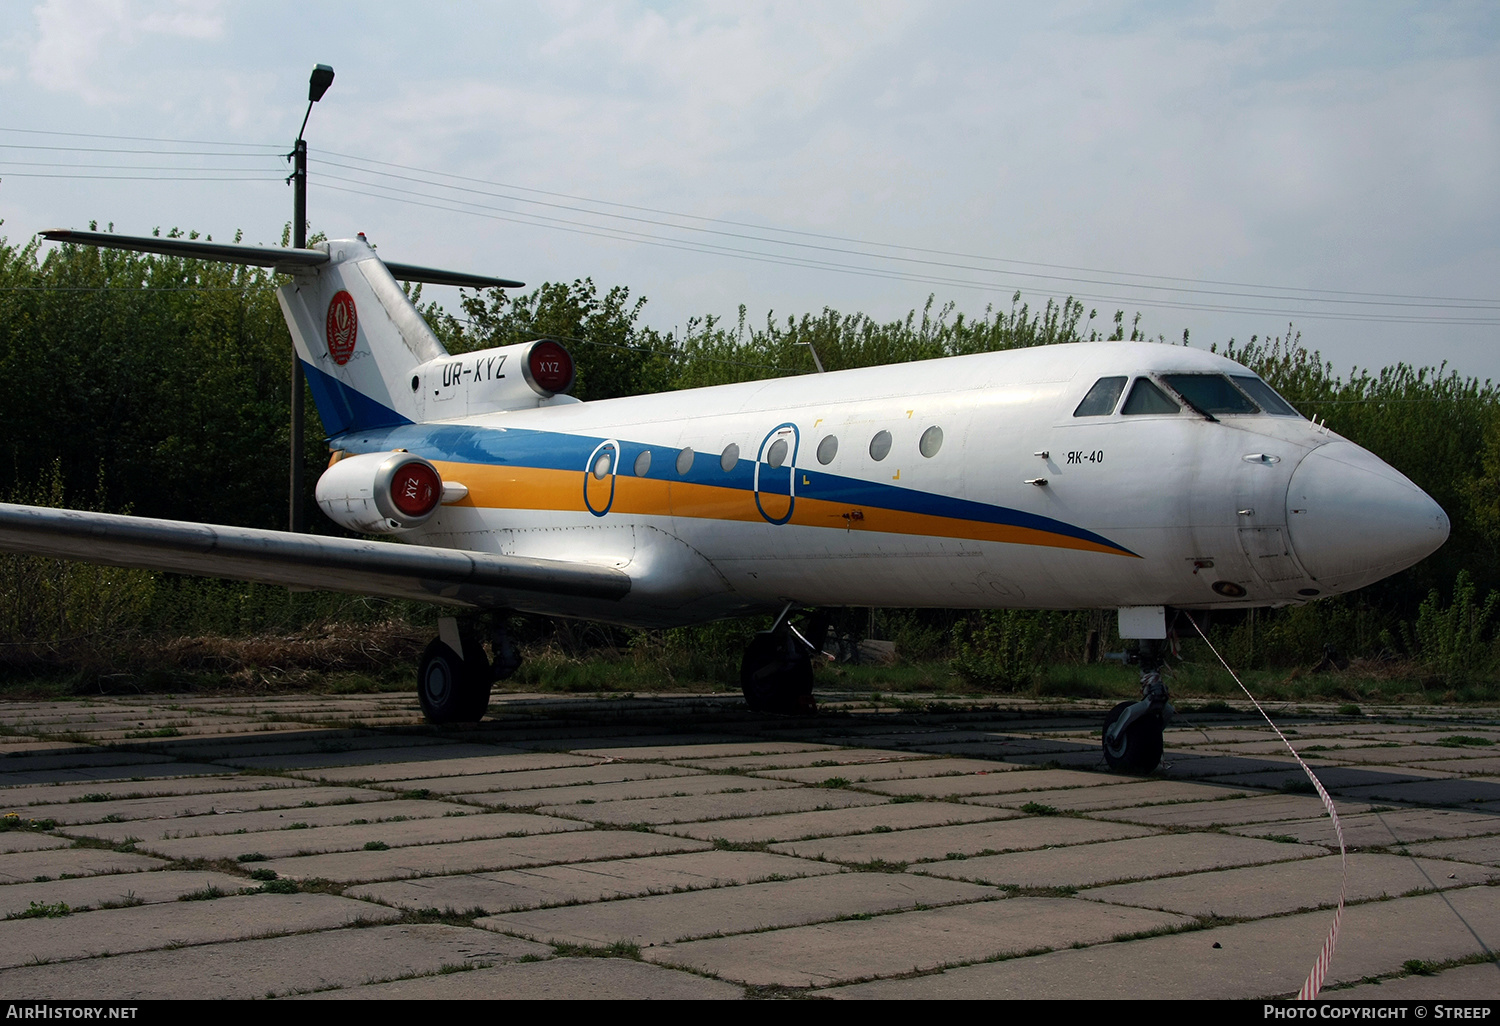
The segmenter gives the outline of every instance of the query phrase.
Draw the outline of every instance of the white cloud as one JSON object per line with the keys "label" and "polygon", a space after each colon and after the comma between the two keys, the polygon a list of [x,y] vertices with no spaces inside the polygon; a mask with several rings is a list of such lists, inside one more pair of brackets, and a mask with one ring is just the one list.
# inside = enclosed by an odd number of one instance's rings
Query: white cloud
{"label": "white cloud", "polygon": [[[34,9],[37,33],[29,62],[32,80],[46,89],[73,94],[90,104],[126,103],[141,98],[140,70],[132,67],[132,50],[143,41],[156,37],[180,40],[210,41],[223,35],[222,0],[187,0],[149,5],[133,0],[46,0]],[[157,76],[147,73],[147,81],[154,81]]]}

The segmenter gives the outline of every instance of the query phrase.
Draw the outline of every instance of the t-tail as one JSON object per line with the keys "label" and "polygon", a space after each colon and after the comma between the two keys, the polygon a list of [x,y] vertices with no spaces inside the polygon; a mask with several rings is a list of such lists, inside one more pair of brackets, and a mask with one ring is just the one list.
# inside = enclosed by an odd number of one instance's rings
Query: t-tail
{"label": "t-tail", "polygon": [[538,404],[566,391],[574,378],[569,354],[553,341],[538,341],[454,356],[449,354],[400,285],[401,281],[479,288],[521,288],[522,282],[382,261],[364,237],[323,242],[304,250],[65,230],[41,232],[47,240],[272,268],[292,278],[278,289],[278,299],[327,435],[331,438],[353,431],[431,421]]}

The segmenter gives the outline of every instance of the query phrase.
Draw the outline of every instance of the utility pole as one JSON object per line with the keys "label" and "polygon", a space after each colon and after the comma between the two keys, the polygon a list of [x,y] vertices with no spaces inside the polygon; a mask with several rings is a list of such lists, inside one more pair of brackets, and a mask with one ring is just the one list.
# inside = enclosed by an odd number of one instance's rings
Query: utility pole
{"label": "utility pole", "polygon": [[[296,533],[306,532],[303,505],[304,378],[301,362],[294,348],[292,356],[291,395],[289,511],[289,531]],[[307,147],[303,135],[313,104],[321,99],[334,79],[334,71],[330,66],[319,64],[314,67],[309,80],[309,102],[293,151],[287,158],[293,161],[293,172],[288,181],[294,185],[294,215],[292,223],[292,247],[306,249],[306,215]]]}

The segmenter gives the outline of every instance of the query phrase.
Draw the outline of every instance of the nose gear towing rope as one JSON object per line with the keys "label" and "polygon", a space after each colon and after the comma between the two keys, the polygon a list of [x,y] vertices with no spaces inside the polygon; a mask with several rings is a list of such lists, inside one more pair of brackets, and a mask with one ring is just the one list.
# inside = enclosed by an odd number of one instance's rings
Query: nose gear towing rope
{"label": "nose gear towing rope", "polygon": [[1209,640],[1201,627],[1190,617],[1195,630],[1292,754],[1311,782],[1330,817],[1339,843],[1342,866],[1342,881],[1338,904],[1331,928],[1316,962],[1298,993],[1297,1000],[1316,1000],[1336,948],[1341,919],[1347,892],[1347,851],[1341,824],[1332,799],[1320,781],[1251,693]]}

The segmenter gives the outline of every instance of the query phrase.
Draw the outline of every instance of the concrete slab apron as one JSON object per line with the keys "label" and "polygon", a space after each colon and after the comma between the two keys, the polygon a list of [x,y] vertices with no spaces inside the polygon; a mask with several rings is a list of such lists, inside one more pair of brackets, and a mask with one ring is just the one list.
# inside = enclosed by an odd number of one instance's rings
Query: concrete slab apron
{"label": "concrete slab apron", "polygon": [[507,999],[532,1000],[584,1000],[617,1001],[642,999],[721,1000],[742,998],[742,988],[688,973],[625,959],[607,958],[566,958],[424,977],[371,986],[324,992],[309,996],[308,1000],[484,1000]]}
{"label": "concrete slab apron", "polygon": [[[1148,878],[1227,867],[1319,857],[1326,854],[1327,848],[1234,837],[1213,833],[1180,833],[1150,836],[1067,847],[927,863],[912,868],[911,872],[1018,887],[1080,887],[1117,880]],[[1169,888],[1179,882],[1176,877],[1164,884]]]}
{"label": "concrete slab apron", "polygon": [[259,853],[269,858],[363,849],[368,844],[383,844],[392,847],[446,843],[478,839],[587,829],[587,825],[554,817],[521,814],[476,812],[472,814],[402,821],[281,830],[192,838],[140,841],[137,848],[175,859],[207,858],[234,858],[247,853]]}
{"label": "concrete slab apron", "polygon": [[932,757],[924,754],[893,752],[892,761],[834,768],[813,766],[798,768],[759,770],[759,775],[807,783],[818,783],[830,776],[842,776],[856,783],[871,781],[922,778],[948,775],[1002,772],[1019,768],[1010,764],[987,760]]}
{"label": "concrete slab apron", "polygon": [[706,839],[721,839],[736,843],[801,839],[872,832],[880,832],[1009,818],[1020,815],[1014,811],[973,808],[946,802],[909,802],[853,808],[692,823],[671,824],[659,827],[660,832]]}
{"label": "concrete slab apron", "polygon": [[827,875],[844,871],[838,866],[763,852],[743,851],[704,851],[680,854],[618,859],[570,865],[557,865],[490,873],[428,877],[405,881],[390,881],[351,888],[346,894],[404,908],[492,912],[519,911],[528,908],[745,884],[767,879]]}
{"label": "concrete slab apron", "polygon": [[61,804],[94,795],[107,795],[112,798],[257,790],[279,788],[306,788],[314,786],[305,781],[288,778],[253,776],[209,776],[203,777],[168,778],[149,781],[115,781],[95,783],[48,785],[33,785],[0,790],[0,808],[22,811],[30,805]]}
{"label": "concrete slab apron", "polygon": [[563,815],[592,822],[622,825],[637,823],[660,824],[861,806],[885,804],[886,798],[835,789],[783,787],[771,790],[679,796],[610,802],[593,805],[541,806],[538,812]]}
{"label": "concrete slab apron", "polygon": [[0,969],[49,960],[56,961],[252,937],[269,934],[332,929],[360,920],[382,921],[399,916],[398,911],[327,894],[274,895],[258,894],[187,903],[171,903],[91,912],[59,919],[33,919],[8,922],[0,937]]}
{"label": "concrete slab apron", "polygon": [[[1172,827],[1202,827],[1296,818],[1326,816],[1320,798],[1309,796],[1275,794],[1206,802],[1195,802],[1095,812],[1096,818]],[[1350,815],[1364,809],[1361,803],[1339,803],[1341,817],[1347,810]]]}
{"label": "concrete slab apron", "polygon": [[79,876],[120,873],[134,873],[158,868],[166,864],[161,860],[144,855],[85,848],[81,849],[43,850],[0,855],[0,884],[31,881],[40,876],[57,877],[62,875]]}
{"label": "concrete slab apron", "polygon": [[603,784],[547,787],[525,790],[503,790],[495,792],[467,792],[451,796],[454,800],[500,808],[560,807],[570,805],[722,793],[733,791],[755,791],[787,789],[797,786],[785,781],[730,775],[700,774],[623,781]]}
{"label": "concrete slab apron", "polygon": [[713,847],[707,842],[638,831],[582,830],[567,833],[416,846],[385,851],[357,851],[272,860],[262,865],[293,879],[320,878],[338,882],[351,882],[466,873],[530,866],[700,850]]}
{"label": "concrete slab apron", "polygon": [[65,824],[79,824],[103,821],[108,817],[137,821],[231,812],[299,807],[304,803],[319,804],[342,801],[367,802],[387,801],[394,797],[391,793],[354,788],[275,788],[210,794],[196,794],[99,802],[81,802],[28,808],[27,814],[39,818],[50,818]]}
{"label": "concrete slab apron", "polygon": [[[1094,888],[1079,893],[1082,898],[1179,912],[1187,915],[1233,918],[1255,918],[1337,905],[1344,865],[1337,854],[1288,864],[1232,869],[1177,878]],[[1355,854],[1348,857],[1348,902],[1400,895],[1418,890],[1442,890],[1481,884],[1500,877],[1500,870],[1432,859],[1417,859],[1391,855]]]}
{"label": "concrete slab apron", "polygon": [[27,911],[33,903],[44,905],[66,904],[74,913],[108,907],[126,907],[177,900],[181,896],[215,887],[225,894],[235,894],[246,886],[257,886],[244,878],[223,873],[190,871],[158,871],[141,873],[119,873],[37,883],[18,883],[0,887],[0,918]]}
{"label": "concrete slab apron", "polygon": [[908,908],[987,900],[1000,896],[994,889],[977,885],[884,873],[869,874],[847,873],[831,877],[790,880],[638,898],[504,915],[475,920],[477,925],[542,941],[605,945],[622,941],[646,947],[704,936],[788,927],[853,915],[866,915]]}
{"label": "concrete slab apron", "polygon": [[861,783],[857,785],[861,789],[888,795],[917,795],[937,798],[983,794],[1007,793],[1065,787],[1092,787],[1124,784],[1129,778],[1071,770],[1017,770],[1012,771]]}
{"label": "concrete slab apron", "polygon": [[[1386,846],[1436,838],[1474,836],[1500,832],[1500,817],[1490,814],[1424,809],[1389,809],[1385,811],[1363,814],[1341,815],[1341,823],[1347,844],[1352,847]],[[1320,843],[1333,843],[1334,835],[1329,818],[1325,815],[1320,818],[1298,820],[1263,822],[1227,828],[1230,832],[1255,836],[1283,836]]]}
{"label": "concrete slab apron", "polygon": [[1137,826],[1061,817],[1026,817],[1020,819],[779,843],[771,846],[772,850],[808,858],[824,858],[843,863],[883,862],[908,862],[943,859],[951,853],[973,854],[1083,843],[1146,835],[1156,831]]}
{"label": "concrete slab apron", "polygon": [[[825,996],[867,999],[970,999],[1086,997],[1090,998],[1245,999],[1295,995],[1317,958],[1332,921],[1332,913],[1326,910],[1228,926],[959,968],[916,979],[871,983],[828,991]],[[1397,972],[1408,959],[1439,962],[1468,956],[1500,945],[1500,905],[1490,887],[1353,905],[1347,908],[1325,986]]]}
{"label": "concrete slab apron", "polygon": [[1500,866],[1500,835],[1478,838],[1470,838],[1451,840],[1412,846],[1407,849],[1411,854],[1455,860],[1492,866]]}
{"label": "concrete slab apron", "polygon": [[551,769],[420,778],[401,782],[405,788],[428,790],[435,794],[517,791],[575,785],[587,785],[664,778],[676,778],[700,775],[704,771],[686,767],[667,766],[653,763],[594,762],[589,765]]}
{"label": "concrete slab apron", "polygon": [[330,765],[313,768],[292,768],[292,772],[330,782],[368,781],[373,782],[397,782],[410,779],[598,765],[600,760],[559,753],[536,753],[502,749],[514,754],[494,754],[497,749],[487,746],[475,746],[487,748],[491,755],[462,759],[439,758],[443,753],[428,749],[420,750],[429,756],[429,761],[423,761],[418,754],[404,761],[390,764],[378,757],[384,753],[367,753],[373,756],[357,765]]}
{"label": "concrete slab apron", "polygon": [[487,931],[434,924],[382,926],[205,945],[38,966],[28,966],[0,971],[0,991],[18,1000],[39,999],[66,1000],[108,997],[112,1000],[159,999],[249,999],[362,985],[416,973],[436,973],[448,967],[487,967],[524,957],[551,955],[549,947]]}
{"label": "concrete slab apron", "polygon": [[643,949],[642,956],[651,961],[694,969],[727,979],[763,986],[811,987],[846,980],[921,971],[957,962],[968,962],[1081,943],[1097,943],[1119,935],[1189,924],[1186,918],[1169,914],[1089,903],[1067,898],[1010,898],[931,910],[907,912],[781,930]]}
{"label": "concrete slab apron", "polygon": [[1147,805],[1249,796],[1254,793],[1249,788],[1227,788],[1212,784],[1178,781],[1146,780],[1109,788],[1093,787],[963,796],[965,804],[1015,808],[1031,802],[1051,806],[1061,811],[1083,811],[1130,808]]}
{"label": "concrete slab apron", "polygon": [[235,833],[252,834],[293,828],[293,824],[304,824],[310,828],[356,823],[377,823],[405,819],[433,819],[455,812],[469,814],[481,811],[447,802],[398,799],[379,803],[338,804],[236,813],[208,814],[156,821],[134,820],[116,824],[97,823],[64,827],[69,836],[84,836],[119,840],[127,837],[148,838],[204,838]]}

